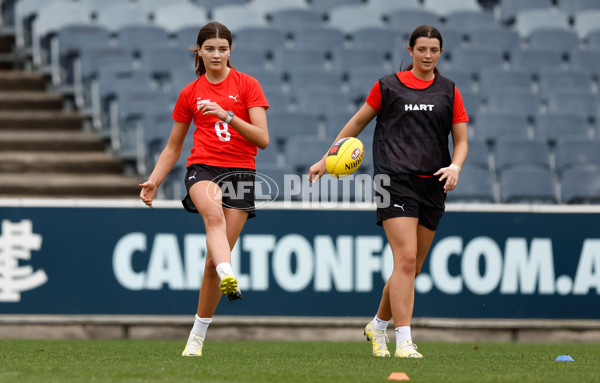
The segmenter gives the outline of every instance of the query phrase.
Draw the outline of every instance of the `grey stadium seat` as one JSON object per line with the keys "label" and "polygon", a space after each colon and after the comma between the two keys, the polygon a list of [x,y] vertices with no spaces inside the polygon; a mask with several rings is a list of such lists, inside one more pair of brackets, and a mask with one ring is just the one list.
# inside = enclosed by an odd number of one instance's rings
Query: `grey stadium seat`
{"label": "grey stadium seat", "polygon": [[556,169],[560,174],[570,168],[592,168],[597,170],[600,166],[600,141],[574,137],[563,137],[557,140],[555,151],[555,163]]}
{"label": "grey stadium seat", "polygon": [[589,138],[589,130],[586,118],[579,113],[551,111],[537,117],[535,122],[534,135],[535,139],[544,141],[553,146],[561,137],[570,137]]}
{"label": "grey stadium seat", "polygon": [[166,7],[164,2],[159,6],[152,10],[154,24],[163,28],[172,33],[182,28],[190,26],[194,26],[199,30],[201,26],[205,25],[208,21],[208,14],[207,10],[191,2],[184,1],[180,4],[174,4],[170,2]]}
{"label": "grey stadium seat", "polygon": [[329,11],[329,25],[339,29],[347,33],[351,33],[359,29],[369,27],[384,27],[383,21],[379,14],[374,10],[366,6],[360,5],[337,6]]}
{"label": "grey stadium seat", "polygon": [[513,29],[503,28],[496,26],[489,25],[486,27],[470,29],[467,35],[470,43],[476,46],[487,45],[501,50],[503,54],[508,55],[512,49],[520,46],[521,42],[519,34]]}
{"label": "grey stadium seat", "polygon": [[475,134],[475,138],[481,140],[485,140],[490,143],[494,143],[498,138],[515,137],[525,139],[529,139],[529,125],[527,117],[524,113],[520,113],[510,110],[504,111],[490,111],[476,115]]}
{"label": "grey stadium seat", "polygon": [[553,173],[547,169],[521,168],[508,169],[500,173],[499,176],[500,202],[505,203],[531,203],[554,204],[557,202],[556,195],[556,187]]}
{"label": "grey stadium seat", "polygon": [[600,168],[596,169],[573,169],[565,170],[561,178],[561,198],[563,203],[572,204],[600,204]]}
{"label": "grey stadium seat", "polygon": [[489,170],[485,169],[472,167],[469,165],[465,165],[461,171],[459,181],[455,189],[451,191],[447,194],[447,202],[452,203],[460,202],[461,203],[494,203],[495,201],[493,187],[494,181],[493,176]]}
{"label": "grey stadium seat", "polygon": [[553,5],[551,0],[500,0],[499,6],[500,6],[500,20],[506,23],[510,23],[514,22],[515,17],[517,13],[522,10],[531,9],[550,9]]}
{"label": "grey stadium seat", "polygon": [[556,51],[562,54],[567,54],[574,47],[579,46],[579,38],[576,33],[571,30],[556,28],[543,28],[531,32],[528,38],[528,46],[535,49],[547,49]]}
{"label": "grey stadium seat", "polygon": [[271,26],[278,29],[293,33],[293,31],[314,28],[319,28],[323,26],[323,22],[319,14],[311,9],[285,9],[273,12],[270,16],[271,20]]}
{"label": "grey stadium seat", "polygon": [[523,38],[524,37],[528,36],[533,32],[537,30],[544,29],[559,28],[565,30],[570,30],[569,19],[568,15],[563,12],[550,9],[531,9],[527,10],[517,11],[515,28]]}
{"label": "grey stadium seat", "polygon": [[322,52],[321,53],[326,55],[331,53],[336,48],[344,46],[346,37],[342,31],[338,29],[329,27],[310,27],[295,30],[293,33],[294,47],[304,49],[316,49]]}
{"label": "grey stadium seat", "polygon": [[506,139],[498,139],[494,148],[495,167],[496,171],[500,173],[509,168],[519,168],[524,167],[533,168],[550,169],[550,153],[547,145],[541,141],[532,141],[527,139],[510,138]]}
{"label": "grey stadium seat", "polygon": [[521,70],[507,70],[500,68],[489,68],[480,72],[479,81],[479,92],[486,97],[499,90],[513,89],[528,92],[532,91],[533,82],[529,72]]}

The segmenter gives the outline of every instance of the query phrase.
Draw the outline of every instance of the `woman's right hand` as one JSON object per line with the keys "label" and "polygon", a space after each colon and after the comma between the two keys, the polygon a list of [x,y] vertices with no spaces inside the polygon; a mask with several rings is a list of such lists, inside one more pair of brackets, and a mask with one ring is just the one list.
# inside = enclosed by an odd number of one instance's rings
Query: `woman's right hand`
{"label": "woman's right hand", "polygon": [[315,183],[326,171],[326,157],[324,156],[321,160],[310,167],[308,176],[309,182]]}
{"label": "woman's right hand", "polygon": [[152,202],[154,198],[156,193],[157,187],[155,183],[150,181],[145,182],[139,185],[142,189],[140,193],[140,197],[146,205],[150,207],[151,208],[153,208]]}

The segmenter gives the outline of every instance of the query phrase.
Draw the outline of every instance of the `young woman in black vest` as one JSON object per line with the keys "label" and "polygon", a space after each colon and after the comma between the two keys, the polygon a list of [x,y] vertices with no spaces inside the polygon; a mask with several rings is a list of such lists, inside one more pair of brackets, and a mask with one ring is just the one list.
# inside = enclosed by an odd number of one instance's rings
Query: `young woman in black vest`
{"label": "young woman in black vest", "polygon": [[[372,343],[374,356],[388,357],[386,327],[393,317],[396,330],[396,358],[423,358],[412,341],[410,325],[414,306],[414,282],[422,267],[445,209],[446,193],[454,189],[458,182],[460,170],[467,156],[467,116],[460,93],[452,81],[440,75],[436,67],[443,49],[443,40],[439,31],[432,26],[424,25],[415,29],[410,37],[408,49],[413,61],[405,70],[383,77],[374,85],[365,103],[343,128],[334,142],[345,137],[357,137],[373,118],[378,117],[373,142],[374,173],[377,195],[377,224],[383,226],[393,254],[393,271],[383,290],[377,314],[365,327],[365,334]],[[310,168],[309,180],[314,182],[326,172],[325,156]],[[450,133],[454,148],[452,158],[448,149]]]}

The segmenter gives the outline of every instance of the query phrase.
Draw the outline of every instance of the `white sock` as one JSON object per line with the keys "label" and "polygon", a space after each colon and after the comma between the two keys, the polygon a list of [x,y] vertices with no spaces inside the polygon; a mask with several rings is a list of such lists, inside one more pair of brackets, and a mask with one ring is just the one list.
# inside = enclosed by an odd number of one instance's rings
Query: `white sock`
{"label": "white sock", "polygon": [[205,338],[208,327],[212,321],[212,318],[200,318],[196,313],[194,324],[191,333],[197,334]]}
{"label": "white sock", "polygon": [[396,336],[396,343],[398,346],[401,342],[408,341],[412,344],[411,331],[411,327],[409,326],[400,326],[402,327],[397,327],[395,328]]}
{"label": "white sock", "polygon": [[216,266],[216,270],[220,279],[222,280],[225,276],[229,275],[233,275],[233,270],[231,264],[227,262],[222,262]]}
{"label": "white sock", "polygon": [[382,320],[375,316],[372,322],[373,326],[373,329],[386,331],[385,330],[387,329],[389,322],[389,320],[387,321]]}

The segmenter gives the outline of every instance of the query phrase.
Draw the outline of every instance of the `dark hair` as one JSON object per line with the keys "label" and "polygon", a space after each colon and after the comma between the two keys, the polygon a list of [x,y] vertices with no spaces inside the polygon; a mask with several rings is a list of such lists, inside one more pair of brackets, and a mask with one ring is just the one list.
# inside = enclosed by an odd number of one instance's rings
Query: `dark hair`
{"label": "dark hair", "polygon": [[[421,25],[414,30],[411,35],[409,39],[409,46],[412,50],[416,44],[416,40],[421,37],[432,38],[438,39],[440,43],[440,49],[444,48],[443,47],[443,40],[440,32],[434,27],[430,25]],[[404,70],[411,70],[414,64],[410,63]],[[434,69],[434,73],[438,73],[437,66]],[[402,71],[402,68],[399,69]]]}
{"label": "dark hair", "polygon": [[[229,29],[223,24],[216,22],[210,22],[202,27],[198,33],[196,46],[189,48],[195,52],[195,65],[197,78],[206,73],[206,69],[202,60],[202,59],[198,53],[198,47],[202,47],[202,44],[207,40],[213,38],[218,38],[227,40],[230,48],[232,47],[232,35]],[[227,66],[233,68],[228,58]]]}

